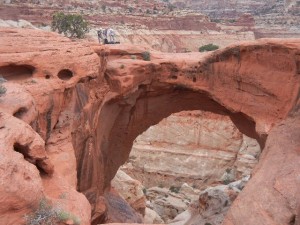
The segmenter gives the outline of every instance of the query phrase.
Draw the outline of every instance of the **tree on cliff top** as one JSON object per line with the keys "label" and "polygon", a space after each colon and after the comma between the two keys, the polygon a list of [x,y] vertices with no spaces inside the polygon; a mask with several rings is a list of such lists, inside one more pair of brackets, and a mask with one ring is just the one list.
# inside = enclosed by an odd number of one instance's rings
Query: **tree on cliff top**
{"label": "tree on cliff top", "polygon": [[73,38],[71,37],[83,38],[85,34],[89,31],[88,24],[88,23],[81,15],[75,14],[65,14],[62,12],[58,12],[53,15],[53,18],[51,26],[52,31],[56,31],[61,34],[62,32],[65,36]]}

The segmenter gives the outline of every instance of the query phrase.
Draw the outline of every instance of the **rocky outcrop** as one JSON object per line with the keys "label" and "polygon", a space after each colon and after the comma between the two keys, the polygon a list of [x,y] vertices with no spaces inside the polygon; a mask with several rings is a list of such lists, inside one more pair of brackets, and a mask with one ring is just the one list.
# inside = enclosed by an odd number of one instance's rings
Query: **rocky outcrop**
{"label": "rocky outcrop", "polygon": [[214,225],[222,224],[224,218],[233,201],[234,201],[240,192],[244,187],[247,181],[248,180],[242,180],[226,185],[222,185],[209,188],[200,193],[199,198],[190,205],[188,210],[180,214],[172,221],[168,224],[175,225],[190,225],[194,224],[201,225],[209,224]]}
{"label": "rocky outcrop", "polygon": [[146,201],[145,194],[144,196],[143,190],[144,188],[142,184],[137,180],[133,179],[124,172],[122,170],[118,170],[118,171],[111,183],[112,187],[121,195],[123,199],[127,201],[133,209],[134,209],[142,215],[145,215]]}
{"label": "rocky outcrop", "polygon": [[[260,152],[260,147],[256,140],[243,135],[232,122],[228,116],[213,114],[208,112],[194,111],[189,112],[182,112],[174,114],[163,120],[158,124],[150,128],[138,137],[134,142],[132,151],[129,158],[129,162],[122,167],[129,175],[140,181],[147,187],[162,185],[166,187],[175,186],[180,186],[185,182],[192,186],[197,187],[202,189],[218,182],[231,181],[237,180],[244,176],[249,175],[254,167],[257,163]],[[229,179],[222,176],[229,171],[235,174]]]}
{"label": "rocky outcrop", "polygon": [[0,224],[23,224],[25,214],[29,214],[37,208],[43,198],[48,198],[53,205],[59,205],[66,213],[70,212],[80,219],[81,224],[90,224],[90,205],[84,195],[76,191],[77,185],[77,166],[74,148],[71,135],[72,127],[79,120],[80,107],[85,98],[84,89],[84,83],[101,79],[101,71],[105,66],[105,61],[101,60],[93,50],[84,44],[74,43],[56,34],[32,30],[2,29],[0,33],[0,42],[5,44],[1,45],[0,64],[0,74],[8,81],[4,85],[8,91],[0,98],[1,120],[1,136],[3,150],[1,160],[1,183],[5,184],[1,190],[1,202],[4,207],[1,211]]}
{"label": "rocky outcrop", "polygon": [[[20,211],[26,213],[37,207],[40,196],[46,196],[55,204],[61,202],[64,208],[79,217],[83,224],[90,224],[91,211],[93,224],[101,223],[105,216],[105,209],[110,204],[104,198],[110,199],[111,181],[118,169],[128,158],[134,139],[147,129],[173,113],[185,110],[203,110],[229,116],[238,129],[244,134],[257,140],[264,150],[252,178],[234,202],[225,218],[224,224],[286,224],[298,222],[299,183],[297,172],[300,168],[298,151],[299,141],[299,66],[300,44],[299,40],[263,40],[235,45],[212,53],[166,54],[152,51],[150,55],[151,61],[143,60],[145,49],[140,49],[129,46],[111,46],[109,58],[103,46],[92,46],[83,42],[74,42],[55,34],[32,30],[0,29],[0,42],[6,44],[0,46],[0,72],[8,81],[3,86],[14,89],[21,85],[24,90],[19,95],[27,94],[32,96],[33,101],[18,103],[8,91],[1,99],[0,104],[11,98],[11,108],[0,105],[1,115],[15,116],[9,123],[20,124],[22,128],[28,127],[30,133],[40,136],[27,151],[33,153],[31,148],[45,144],[38,152],[46,155],[50,159],[54,171],[52,176],[40,173],[36,164],[28,161],[19,153],[14,152],[10,144],[5,151],[13,157],[19,157],[17,162],[21,169],[16,171],[17,180],[24,180],[23,171],[27,171],[35,181],[21,183],[25,194],[32,190],[32,183],[36,184],[34,190],[36,198],[27,199],[21,194],[4,203],[6,216],[0,218],[0,224],[22,224],[22,217]],[[16,182],[7,176],[8,167],[14,163],[2,161],[1,177],[9,189],[1,189],[1,197],[13,192]],[[5,141],[9,133],[7,128],[0,132]],[[50,164],[44,161],[42,168],[49,168]],[[20,210],[15,206],[15,202],[22,203]],[[67,198],[61,197],[64,192],[68,193]],[[42,159],[33,155],[29,158]],[[28,143],[25,139],[21,144]],[[12,133],[17,137],[19,133]],[[107,58],[109,62],[106,68]]]}

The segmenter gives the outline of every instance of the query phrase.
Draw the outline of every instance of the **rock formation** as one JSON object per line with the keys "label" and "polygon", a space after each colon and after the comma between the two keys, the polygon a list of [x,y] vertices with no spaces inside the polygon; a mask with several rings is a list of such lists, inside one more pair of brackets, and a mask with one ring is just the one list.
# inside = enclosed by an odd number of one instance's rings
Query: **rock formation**
{"label": "rock formation", "polygon": [[22,29],[2,29],[0,33],[1,53],[0,73],[7,81],[4,85],[7,90],[6,94],[0,98],[1,120],[1,127],[0,132],[3,150],[1,152],[1,183],[6,185],[1,187],[1,196],[2,202],[0,224],[22,224],[24,216],[37,208],[42,198],[46,197],[55,205],[59,205],[67,212],[71,212],[80,218],[82,224],[90,224],[90,205],[84,195],[76,191],[77,181],[76,160],[72,143],[71,131],[76,131],[70,128],[80,120],[80,106],[86,97],[80,92],[86,88],[84,84],[88,79],[101,79],[99,73],[105,65],[105,60],[101,60],[93,50],[83,44],[72,42],[53,33]]}
{"label": "rock formation", "polygon": [[[0,29],[0,73],[8,80],[4,85],[8,90],[6,94],[0,98],[1,120],[1,139],[5,142],[7,157],[1,157],[0,182],[5,183],[0,192],[1,199],[0,218],[0,224],[22,224],[23,216],[37,208],[40,198],[44,196],[81,219],[81,224],[97,224],[104,220],[108,211],[111,189],[111,181],[118,169],[128,158],[133,142],[137,136],[150,127],[173,113],[185,110],[203,110],[229,116],[241,133],[256,139],[263,149],[262,155],[250,181],[234,202],[224,220],[224,225],[281,224],[299,224],[299,178],[300,164],[299,154],[300,114],[299,107],[300,41],[296,39],[282,40],[270,40],[266,39],[248,43],[241,43],[210,53],[170,54],[152,51],[149,58],[145,58],[146,49],[129,46],[111,46],[106,49],[102,46],[67,40],[56,34],[32,30],[8,29]],[[21,102],[16,96],[32,96]],[[18,125],[15,132],[9,129]],[[8,177],[8,170],[15,175]],[[19,132],[24,130],[25,134],[21,136]],[[19,184],[22,189],[15,189]]]}
{"label": "rock formation", "polygon": [[200,192],[199,198],[190,205],[188,210],[180,214],[172,221],[168,224],[175,225],[191,225],[195,224],[200,225],[204,225],[208,224],[215,225],[222,224],[224,218],[233,201],[234,201],[240,192],[244,187],[247,181],[245,180],[240,180],[226,185],[222,185],[208,188],[201,193]]}
{"label": "rock formation", "polygon": [[[260,148],[256,140],[247,137],[241,133],[239,131],[228,117],[221,115],[198,111],[193,111],[189,112],[182,112],[174,114],[163,120],[158,124],[150,128],[135,140],[129,159],[129,163],[126,164],[121,168],[132,177],[140,181],[147,187],[152,187],[160,184],[165,187],[176,186],[180,186],[185,182],[192,186],[203,189],[213,184],[220,182],[237,180],[244,176],[249,175],[254,167],[257,163],[260,152]],[[226,179],[222,177],[227,171],[231,171],[235,174],[232,179]]]}
{"label": "rock formation", "polygon": [[12,25],[25,23],[15,21],[21,20],[22,21],[26,20],[43,29],[49,29],[51,23],[52,15],[58,11],[73,12],[84,14],[90,23],[91,30],[87,38],[97,41],[96,30],[100,28],[112,27],[117,31],[118,39],[121,43],[147,46],[160,51],[169,52],[182,52],[197,51],[200,46],[213,43],[223,47],[239,41],[247,41],[263,37],[300,37],[300,32],[298,24],[300,23],[299,9],[299,5],[295,0],[291,1],[278,0],[256,1],[245,0],[241,1],[235,1],[229,0],[220,2],[204,0],[189,1],[175,0],[166,1],[160,0],[145,1],[135,0],[118,1],[110,0],[106,0],[100,1],[92,0],[88,2],[81,0],[70,0],[66,1],[56,0],[31,1],[7,0],[2,0],[0,7],[0,19],[9,20]]}
{"label": "rock formation", "polygon": [[139,181],[133,179],[124,172],[122,170],[118,170],[118,171],[111,183],[112,186],[122,197],[125,200],[129,203],[131,207],[141,214],[145,216],[146,201],[145,194],[144,196],[143,189],[144,188],[142,185]]}

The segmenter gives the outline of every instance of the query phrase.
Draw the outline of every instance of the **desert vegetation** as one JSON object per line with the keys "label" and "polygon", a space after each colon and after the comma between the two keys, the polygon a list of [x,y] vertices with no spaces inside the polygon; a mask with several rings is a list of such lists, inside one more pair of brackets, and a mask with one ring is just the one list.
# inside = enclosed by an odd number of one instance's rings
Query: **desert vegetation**
{"label": "desert vegetation", "polygon": [[44,198],[40,200],[39,207],[31,214],[25,216],[26,221],[26,225],[55,225],[59,223],[59,222],[63,222],[68,220],[72,220],[74,225],[80,225],[81,223],[79,218],[72,214],[63,210],[58,207],[53,207],[47,199]]}
{"label": "desert vegetation", "polygon": [[204,45],[199,48],[199,52],[213,51],[219,49],[219,46],[218,45],[210,44],[206,44],[208,45]]}
{"label": "desert vegetation", "polygon": [[52,30],[57,32],[61,34],[62,32],[65,36],[69,37],[74,38],[72,37],[79,38],[83,38],[88,31],[89,31],[88,24],[88,23],[81,15],[77,14],[65,14],[62,12],[58,12],[53,15],[53,17],[51,27]]}

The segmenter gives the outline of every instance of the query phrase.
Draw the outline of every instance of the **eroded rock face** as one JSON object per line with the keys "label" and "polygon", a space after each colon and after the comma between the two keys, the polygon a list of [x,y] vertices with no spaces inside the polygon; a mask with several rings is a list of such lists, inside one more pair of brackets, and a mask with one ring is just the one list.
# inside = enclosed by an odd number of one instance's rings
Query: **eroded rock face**
{"label": "eroded rock face", "polygon": [[111,183],[112,187],[121,195],[123,199],[127,201],[133,209],[134,209],[142,215],[145,215],[146,201],[145,194],[144,196],[143,189],[143,185],[137,180],[133,179],[124,172],[122,170],[118,170],[118,171]]}
{"label": "eroded rock face", "polygon": [[[136,179],[141,181],[147,187],[162,185],[166,187],[175,186],[180,186],[185,182],[202,189],[214,183],[221,182],[225,180],[233,181],[250,174],[252,170],[257,163],[260,152],[260,147],[256,140],[248,137],[244,135],[237,129],[228,116],[224,116],[207,112],[195,111],[174,114],[163,120],[155,126],[151,127],[136,139],[127,164],[122,167],[124,170]],[[229,179],[223,177],[224,174],[232,170],[234,173],[233,177]]]}
{"label": "eroded rock face", "polygon": [[[30,122],[31,129],[43,139],[54,169],[53,176],[39,176],[37,167],[29,163],[18,154],[19,165],[35,179],[38,188],[35,200],[26,201],[23,205],[24,212],[29,209],[28,205],[37,206],[39,196],[45,196],[58,203],[61,191],[71,193],[73,197],[65,200],[66,209],[80,217],[83,224],[90,224],[90,211],[94,225],[102,221],[105,214],[105,206],[109,204],[102,199],[104,195],[108,196],[111,181],[118,169],[128,158],[134,139],[148,128],[173,113],[185,110],[200,110],[229,115],[236,126],[242,133],[257,140],[263,147],[267,138],[265,150],[251,180],[233,204],[225,220],[224,224],[288,224],[292,221],[298,222],[299,199],[297,172],[300,168],[298,151],[299,141],[299,68],[300,40],[261,40],[256,42],[239,44],[213,53],[197,53],[173,55],[151,52],[151,61],[142,60],[143,50],[125,46],[110,46],[109,66],[106,66],[106,51],[100,46],[92,47],[84,43],[73,42],[56,34],[32,30],[0,29],[0,42],[5,44],[0,46],[0,69],[8,81],[6,85],[21,85],[32,97],[37,116],[25,116],[24,110],[17,110],[18,122],[24,117],[22,124]],[[3,224],[15,224],[22,218],[12,203],[5,205],[8,210]],[[77,174],[77,191],[84,193],[86,197],[75,190],[75,172],[70,172],[68,178],[65,172],[75,165],[74,154],[76,158]],[[58,78],[58,73],[63,70],[69,70],[72,75],[68,80]],[[10,164],[5,162],[0,176],[7,177],[6,168]],[[70,165],[62,165],[59,154],[67,156],[62,161],[71,161]],[[1,105],[1,112],[13,116],[12,111],[7,111]],[[11,189],[15,185],[12,179],[7,184]],[[7,93],[0,101],[4,101],[11,95]],[[0,195],[5,196],[9,190],[2,190]],[[8,133],[4,130],[4,141]],[[11,152],[11,146],[4,151]],[[130,55],[135,55],[137,59],[132,59]],[[28,111],[32,105],[29,100]],[[249,219],[249,213],[254,216]]]}
{"label": "eroded rock face", "polygon": [[[79,117],[81,103],[89,96],[89,91],[84,92],[84,86],[90,85],[89,79],[95,79],[103,77],[100,69],[106,65],[89,46],[78,43],[73,43],[69,40],[53,33],[32,30],[12,29],[7,28],[0,31],[0,42],[5,44],[1,45],[0,64],[0,73],[7,81],[4,85],[8,91],[0,98],[1,124],[2,145],[3,161],[1,176],[5,185],[1,191],[3,210],[1,214],[1,224],[23,224],[25,215],[35,211],[43,198],[47,198],[54,206],[58,205],[65,211],[73,214],[84,224],[90,224],[90,217],[91,207],[85,196],[77,191],[77,163],[71,134],[74,124],[78,124],[78,119],[73,119]],[[72,74],[69,80],[62,80],[57,76],[61,70],[69,70]]]}
{"label": "eroded rock face", "polygon": [[240,192],[244,187],[246,180],[242,180],[226,185],[221,185],[213,187],[208,188],[199,194],[199,198],[191,204],[187,210],[174,218],[175,219],[168,224],[175,225],[201,225],[210,224],[215,225],[222,224],[224,218],[233,201],[234,201]]}

